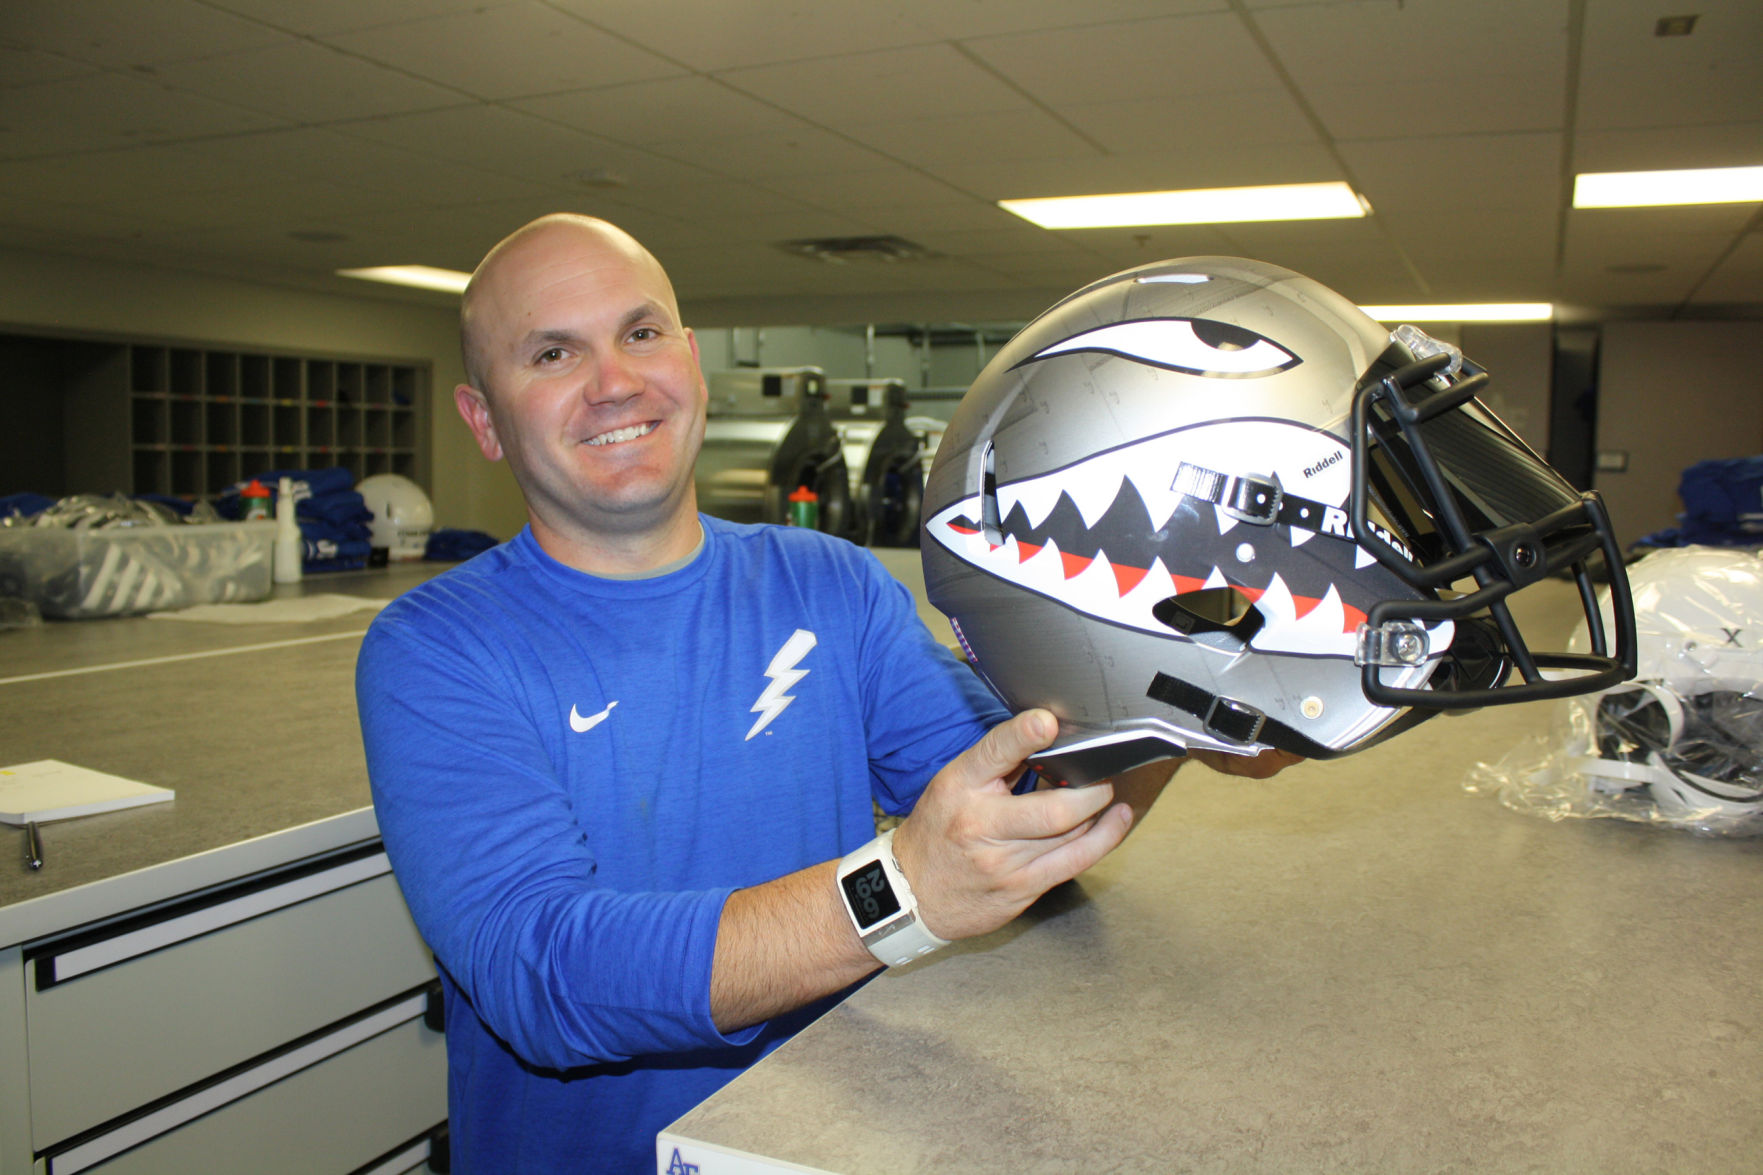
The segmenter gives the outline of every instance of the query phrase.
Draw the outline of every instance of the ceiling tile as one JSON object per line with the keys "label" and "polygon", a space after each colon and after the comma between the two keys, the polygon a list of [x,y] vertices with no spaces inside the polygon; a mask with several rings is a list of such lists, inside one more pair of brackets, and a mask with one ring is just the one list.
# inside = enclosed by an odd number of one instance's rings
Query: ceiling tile
{"label": "ceiling tile", "polygon": [[893,161],[847,137],[805,125],[784,133],[730,137],[659,144],[653,149],[656,154],[721,175],[743,180],[792,187],[810,185],[816,177],[828,174],[872,171],[889,167]]}
{"label": "ceiling tile", "polygon": [[1718,263],[1697,288],[1691,298],[1691,304],[1728,306],[1747,305],[1755,307],[1763,303],[1763,232],[1754,231],[1745,235],[1734,250]]}
{"label": "ceiling tile", "polygon": [[895,119],[921,119],[1019,109],[1029,104],[1016,91],[945,43],[856,54],[797,63],[732,70],[719,75],[730,85],[828,128],[837,129]]}
{"label": "ceiling tile", "polygon": [[992,162],[982,159],[937,169],[936,174],[953,185],[988,199],[998,199],[1326,181],[1344,178],[1334,157],[1321,144],[1293,144],[1276,151],[1202,154],[1190,156],[1154,152],[1108,156],[1075,163],[1070,160]]}
{"label": "ceiling tile", "polygon": [[784,183],[774,183],[766,176],[754,177],[755,184],[792,192],[799,198],[817,206],[849,209],[856,212],[899,211],[954,204],[985,209],[988,222],[995,222],[1002,218],[1017,219],[985,202],[966,196],[945,182],[908,167],[887,162],[876,156],[876,164],[868,169],[812,172],[790,178]]}
{"label": "ceiling tile", "polygon": [[698,71],[711,71],[842,54],[857,46],[880,48],[927,42],[937,37],[915,14],[915,6],[871,3],[866,0],[829,0],[806,4],[793,0],[745,0],[738,4],[705,4],[698,0],[555,0],[557,7]]}
{"label": "ceiling tile", "polygon": [[100,207],[108,202],[108,192],[120,187],[133,192],[133,198],[120,208],[134,210],[167,200],[183,202],[190,194],[236,182],[239,174],[235,164],[180,147],[156,146],[92,152],[26,161],[12,161],[0,170],[0,196],[79,202],[87,193],[94,202],[86,207]]}
{"label": "ceiling tile", "polygon": [[284,0],[204,0],[209,6],[251,18],[271,27],[303,35],[320,35],[425,20],[445,13],[492,9],[498,6],[493,0],[298,0],[297,4]]}
{"label": "ceiling tile", "polygon": [[4,35],[10,44],[93,64],[132,68],[151,73],[151,67],[166,62],[267,46],[286,41],[286,34],[194,0],[153,0],[152,4],[129,0],[5,0]]}
{"label": "ceiling tile", "polygon": [[97,71],[97,67],[54,54],[0,43],[0,89],[36,84],[91,75]]}
{"label": "ceiling tile", "polygon": [[155,81],[128,74],[109,72],[39,84],[0,89],[0,158],[59,155],[206,136],[245,132],[280,125],[276,117],[196,95],[176,92]]}
{"label": "ceiling tile", "polygon": [[[1704,125],[1580,132],[1574,136],[1574,172],[1747,166],[1763,164],[1763,120],[1752,119]],[[1763,106],[1752,106],[1746,113],[1763,112]]]}
{"label": "ceiling tile", "polygon": [[1116,101],[1125,93],[1138,98],[1173,99],[1235,91],[1277,88],[1281,77],[1257,47],[1244,25],[1233,13],[1219,12],[1166,19],[1137,21],[979,39],[967,42],[970,51],[1037,100],[1055,106]]}
{"label": "ceiling tile", "polygon": [[1289,144],[1315,144],[1317,134],[1288,90],[1278,89],[1220,92],[1189,96],[1176,101],[1135,99],[1058,107],[1056,113],[1106,151],[1126,155],[1155,153],[1255,154],[1275,157]]}
{"label": "ceiling tile", "polygon": [[1445,210],[1468,213],[1483,209],[1539,204],[1552,210],[1560,204],[1562,135],[1553,131],[1518,134],[1466,135],[1343,142],[1338,147],[1361,191],[1378,212]]}
{"label": "ceiling tile", "polygon": [[[584,211],[630,227],[725,321],[763,322],[772,311],[827,323],[849,314],[964,315],[1010,306],[1027,315],[1084,281],[1153,257],[1219,252],[1269,256],[1369,300],[1487,296],[1533,287],[1617,311],[1756,308],[1754,206],[1564,214],[1560,159],[1569,15],[1583,15],[1581,124],[1570,132],[1576,170],[1763,164],[1763,106],[1755,89],[1756,0],[1705,0],[1695,36],[1670,42],[1651,37],[1655,11],[1640,0],[1034,0],[746,0],[737,6],[666,0],[13,0],[0,24],[0,243],[335,290],[330,264],[416,260],[468,269],[505,233],[545,211]],[[1365,222],[1044,232],[996,208],[999,197],[1355,178],[1377,209]],[[933,266],[811,266],[772,248],[773,239],[848,232],[899,234],[947,257]],[[11,30],[22,21],[55,50],[31,50]],[[297,242],[293,229],[342,233],[344,241]]]}
{"label": "ceiling tile", "polygon": [[1478,213],[1456,212],[1430,209],[1416,212],[1377,212],[1376,217],[1391,241],[1415,259],[1446,262],[1475,258],[1498,258],[1508,261],[1528,257],[1538,258],[1546,268],[1553,266],[1560,219],[1556,210],[1540,205],[1512,207],[1494,207]]}
{"label": "ceiling tile", "polygon": [[492,105],[474,104],[429,111],[358,120],[335,125],[336,133],[443,159],[448,159],[504,174],[524,176],[540,181],[561,179],[594,167],[609,168],[610,157],[626,158],[630,153],[615,145],[523,113]]}
{"label": "ceiling tile", "polygon": [[387,27],[327,35],[323,41],[340,49],[485,99],[500,99],[646,80],[682,72],[678,66],[548,6],[528,0],[490,9],[475,9]]}
{"label": "ceiling tile", "polygon": [[1663,9],[1653,0],[1608,0],[1587,6],[1583,58],[1578,99],[1578,127],[1586,131],[1724,122],[1736,111],[1763,111],[1763,6],[1752,0],[1700,0],[1691,6],[1698,18],[1690,36],[1660,37],[1653,35],[1656,19],[1678,9]]}
{"label": "ceiling tile", "polygon": [[1054,117],[1034,107],[1012,110],[920,119],[893,120],[845,127],[845,133],[890,157],[933,172],[946,165],[967,163],[980,151],[990,161],[1025,159],[1088,159],[1105,154],[1093,142]]}
{"label": "ceiling tile", "polygon": [[516,100],[506,104],[563,125],[636,146],[793,134],[813,129],[808,123],[705,76],[679,77]]}
{"label": "ceiling tile", "polygon": [[1341,4],[1265,9],[1253,14],[1279,59],[1330,132],[1338,138],[1375,138],[1561,128],[1565,102],[1568,1],[1562,0],[1351,0]]}
{"label": "ceiling tile", "polygon": [[400,73],[314,42],[296,41],[272,48],[167,64],[159,69],[158,77],[177,89],[301,123],[310,124],[457,105],[468,99],[460,93]]}

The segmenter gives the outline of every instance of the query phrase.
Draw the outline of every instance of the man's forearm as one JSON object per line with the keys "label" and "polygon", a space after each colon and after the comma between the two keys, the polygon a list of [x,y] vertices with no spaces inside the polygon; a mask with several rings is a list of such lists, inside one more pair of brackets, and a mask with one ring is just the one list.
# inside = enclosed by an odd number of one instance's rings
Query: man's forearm
{"label": "man's forearm", "polygon": [[801,1006],[843,989],[880,967],[857,936],[839,896],[835,879],[836,863],[828,861],[759,886],[735,891],[724,906],[719,928],[710,991],[712,1016],[719,1030],[729,1033]]}

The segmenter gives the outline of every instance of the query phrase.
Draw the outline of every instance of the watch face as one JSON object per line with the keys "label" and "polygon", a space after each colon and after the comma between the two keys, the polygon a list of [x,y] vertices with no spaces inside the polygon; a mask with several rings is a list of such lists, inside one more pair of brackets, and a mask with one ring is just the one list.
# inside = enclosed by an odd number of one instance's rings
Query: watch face
{"label": "watch face", "polygon": [[881,861],[876,859],[846,875],[840,880],[849,905],[854,914],[860,930],[867,931],[900,911],[900,905],[892,889]]}

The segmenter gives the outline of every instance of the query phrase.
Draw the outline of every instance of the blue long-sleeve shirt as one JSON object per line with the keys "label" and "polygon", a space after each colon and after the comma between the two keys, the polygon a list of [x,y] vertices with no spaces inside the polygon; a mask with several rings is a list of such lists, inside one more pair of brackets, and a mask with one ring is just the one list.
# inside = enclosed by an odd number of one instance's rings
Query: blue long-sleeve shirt
{"label": "blue long-sleeve shirt", "polygon": [[846,853],[873,837],[872,796],[888,811],[906,812],[933,773],[1006,715],[994,697],[925,632],[908,593],[860,548],[804,530],[736,525],[704,517],[705,545],[688,566],[655,579],[619,580],[588,576],[550,560],[528,532],[402,596],[376,618],[358,661],[358,698],[378,817],[392,862],[418,926],[436,955],[448,1001],[449,1089],[455,1169],[464,1172],[650,1171],[654,1134],[821,1011],[815,1006],[729,1036],[710,1019],[709,978],[721,908],[729,893]]}

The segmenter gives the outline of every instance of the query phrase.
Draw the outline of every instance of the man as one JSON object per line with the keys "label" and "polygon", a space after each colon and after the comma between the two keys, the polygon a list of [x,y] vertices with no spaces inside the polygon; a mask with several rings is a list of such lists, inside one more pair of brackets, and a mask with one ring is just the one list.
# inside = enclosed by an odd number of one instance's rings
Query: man
{"label": "man", "polygon": [[[414,590],[385,609],[363,644],[357,684],[368,759],[384,839],[418,927],[435,953],[445,989],[456,1171],[652,1170],[654,1133],[822,1011],[826,1000],[879,968],[855,931],[834,877],[838,859],[873,836],[871,799],[906,817],[892,843],[926,928],[946,940],[988,933],[1119,844],[1134,816],[1109,786],[1012,794],[1024,758],[1051,742],[1056,723],[1042,710],[1011,717],[918,624],[910,597],[862,550],[811,532],[730,524],[698,515],[691,471],[703,437],[708,389],[664,270],[634,239],[601,220],[562,214],[534,221],[493,248],[474,276],[461,311],[467,382],[455,402],[487,459],[508,459],[527,503],[529,526],[518,538]],[[1130,780],[1133,804],[1149,804],[1168,766]]]}

